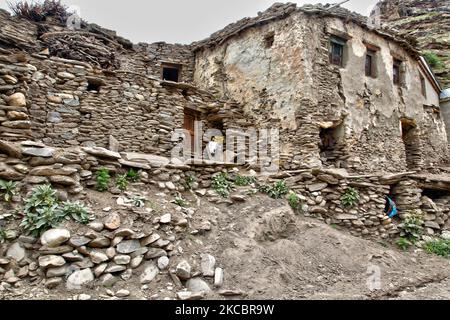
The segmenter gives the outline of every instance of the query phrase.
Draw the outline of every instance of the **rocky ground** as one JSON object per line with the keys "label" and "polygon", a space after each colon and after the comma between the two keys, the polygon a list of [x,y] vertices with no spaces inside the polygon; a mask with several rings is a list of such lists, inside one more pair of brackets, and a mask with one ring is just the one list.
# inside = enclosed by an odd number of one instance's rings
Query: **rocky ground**
{"label": "rocky ground", "polygon": [[[15,274],[15,281],[9,281],[5,275],[0,287],[0,299],[225,299],[450,299],[450,276],[449,261],[426,253],[419,249],[404,253],[388,242],[379,242],[353,237],[346,231],[312,218],[294,214],[285,200],[274,200],[260,193],[253,194],[250,187],[241,188],[240,193],[246,196],[240,202],[224,200],[211,202],[214,198],[205,191],[187,192],[182,196],[188,201],[188,208],[181,208],[171,202],[175,196],[136,184],[128,193],[138,192],[149,200],[145,209],[126,206],[123,202],[127,195],[116,195],[88,190],[83,200],[96,213],[95,222],[88,226],[95,229],[101,220],[106,225],[116,213],[120,218],[120,225],[113,240],[118,243],[116,250],[121,251],[119,245],[127,242],[126,230],[130,229],[136,232],[132,237],[139,239],[138,232],[149,233],[149,226],[170,244],[160,243],[165,249],[149,247],[138,265],[119,273],[103,271],[102,276],[88,283],[79,290],[69,290],[69,283],[75,284],[77,279],[64,277],[68,284],[57,282],[54,287],[40,277],[20,279],[20,275]],[[121,259],[135,259],[138,254],[106,251],[107,256],[118,265],[122,265]],[[371,292],[368,285],[371,270],[379,270],[380,288]],[[66,226],[73,234],[92,234],[88,227],[71,224]],[[97,273],[102,264],[102,254],[89,256],[96,264],[90,268]],[[149,257],[148,250],[164,252],[160,257]],[[203,290],[209,291],[206,295],[198,292]],[[105,253],[101,248],[94,252]],[[167,212],[172,212],[171,217],[167,217]],[[223,269],[223,284],[220,276]],[[126,235],[118,238],[117,233]]]}

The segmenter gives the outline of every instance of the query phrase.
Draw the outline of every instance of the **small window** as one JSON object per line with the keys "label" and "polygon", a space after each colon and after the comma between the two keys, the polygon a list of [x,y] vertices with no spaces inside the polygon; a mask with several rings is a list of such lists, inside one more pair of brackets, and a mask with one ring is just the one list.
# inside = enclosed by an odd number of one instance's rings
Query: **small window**
{"label": "small window", "polygon": [[264,38],[265,49],[266,48],[268,49],[272,47],[275,39],[275,36],[273,32],[269,32]]}
{"label": "small window", "polygon": [[401,71],[402,61],[397,59],[394,59],[393,68],[393,83],[399,85],[401,82]]}
{"label": "small window", "polygon": [[344,49],[346,42],[346,40],[340,38],[334,37],[333,37],[330,42],[330,63],[338,66],[343,67],[344,63]]}
{"label": "small window", "polygon": [[365,75],[368,77],[376,77],[375,68],[376,56],[376,52],[372,50],[368,49],[366,54],[365,65]]}
{"label": "small window", "polygon": [[426,86],[426,82],[424,76],[421,74],[420,73],[421,89],[422,94],[425,98],[427,97]]}
{"label": "small window", "polygon": [[171,64],[163,64],[162,69],[162,79],[166,81],[179,82],[180,82],[181,65]]}

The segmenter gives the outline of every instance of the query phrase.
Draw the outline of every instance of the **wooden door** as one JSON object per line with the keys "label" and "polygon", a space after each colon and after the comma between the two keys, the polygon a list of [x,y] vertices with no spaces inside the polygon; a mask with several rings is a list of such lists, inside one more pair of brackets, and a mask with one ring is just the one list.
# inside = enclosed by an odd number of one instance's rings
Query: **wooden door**
{"label": "wooden door", "polygon": [[190,135],[191,141],[191,150],[193,154],[194,152],[194,148],[195,128],[195,122],[199,120],[199,116],[197,112],[193,110],[188,109],[184,109],[184,129],[188,131]]}

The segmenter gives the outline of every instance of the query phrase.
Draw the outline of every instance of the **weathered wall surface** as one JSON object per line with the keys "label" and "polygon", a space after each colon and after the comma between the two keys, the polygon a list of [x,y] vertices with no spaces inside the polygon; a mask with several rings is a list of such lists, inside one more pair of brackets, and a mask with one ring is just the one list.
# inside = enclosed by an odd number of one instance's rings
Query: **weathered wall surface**
{"label": "weathered wall surface", "polygon": [[[283,151],[291,155],[284,167],[316,165],[320,160],[318,143],[320,128],[326,122],[342,123],[344,133],[343,159],[347,158],[347,166],[356,170],[387,171],[397,171],[406,170],[405,147],[402,140],[400,118],[411,118],[417,123],[423,142],[416,148],[424,155],[425,165],[441,162],[446,156],[446,137],[442,120],[437,113],[432,120],[422,106],[427,103],[422,95],[418,65],[414,58],[410,56],[397,44],[365,30],[353,23],[345,23],[339,18],[327,18],[319,19],[315,16],[296,13],[287,18],[256,28],[248,29],[219,46],[198,50],[196,60],[195,84],[237,100],[243,104],[246,111],[258,114],[259,124],[275,126],[279,123],[282,130]],[[351,38],[347,44],[346,65],[343,69],[328,63],[328,49],[330,32],[345,32]],[[378,77],[374,78],[365,77],[364,66],[366,48],[362,40],[381,47],[377,60]],[[406,65],[404,86],[394,86],[392,80],[393,54],[403,59]],[[265,44],[265,38],[274,33],[274,43],[269,49]]]}

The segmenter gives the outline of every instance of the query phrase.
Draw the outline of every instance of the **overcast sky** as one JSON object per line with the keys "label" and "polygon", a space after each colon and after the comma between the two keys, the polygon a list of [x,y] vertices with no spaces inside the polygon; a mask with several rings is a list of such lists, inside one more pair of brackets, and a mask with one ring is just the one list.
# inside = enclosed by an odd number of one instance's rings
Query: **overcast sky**
{"label": "overcast sky", "polygon": [[[221,29],[228,24],[245,17],[256,16],[258,11],[263,11],[278,0],[61,0],[68,6],[76,6],[80,9],[81,17],[85,20],[116,31],[120,35],[135,43],[163,41],[170,43],[188,43],[204,39],[212,33]],[[344,7],[367,16],[377,0],[350,0]],[[328,1],[304,0],[290,0],[281,2],[294,2],[300,5],[311,3],[324,3]],[[0,8],[7,9],[6,0],[0,0]],[[340,2],[343,0],[327,0],[331,3]]]}

